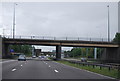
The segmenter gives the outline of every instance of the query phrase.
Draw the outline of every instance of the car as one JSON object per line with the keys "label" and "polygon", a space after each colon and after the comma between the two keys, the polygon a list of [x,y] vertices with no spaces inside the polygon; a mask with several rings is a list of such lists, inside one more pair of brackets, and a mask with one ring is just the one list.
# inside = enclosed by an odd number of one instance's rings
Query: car
{"label": "car", "polygon": [[41,58],[44,58],[44,56],[41,56]]}
{"label": "car", "polygon": [[41,58],[41,56],[37,56],[40,58]]}
{"label": "car", "polygon": [[36,58],[35,54],[34,56],[33,54],[32,58]]}
{"label": "car", "polygon": [[87,62],[87,58],[81,58],[81,62]]}
{"label": "car", "polygon": [[19,55],[18,60],[19,61],[26,61],[26,56],[24,55]]}

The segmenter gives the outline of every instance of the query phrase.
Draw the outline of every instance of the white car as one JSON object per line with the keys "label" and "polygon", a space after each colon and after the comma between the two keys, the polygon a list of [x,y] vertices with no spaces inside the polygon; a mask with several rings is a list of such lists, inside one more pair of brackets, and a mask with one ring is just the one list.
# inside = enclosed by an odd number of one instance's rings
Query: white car
{"label": "white car", "polygon": [[36,58],[35,54],[34,56],[33,54],[32,58]]}
{"label": "white car", "polygon": [[24,55],[19,55],[18,60],[19,61],[26,61],[26,56]]}
{"label": "white car", "polygon": [[81,62],[87,62],[87,58],[81,58]]}
{"label": "white car", "polygon": [[37,56],[40,58],[41,58],[41,56]]}

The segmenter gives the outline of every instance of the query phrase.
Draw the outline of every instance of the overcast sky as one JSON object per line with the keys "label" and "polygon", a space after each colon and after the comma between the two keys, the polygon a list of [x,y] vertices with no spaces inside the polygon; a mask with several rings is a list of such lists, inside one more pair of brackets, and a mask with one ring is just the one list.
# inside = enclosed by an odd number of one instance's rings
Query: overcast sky
{"label": "overcast sky", "polygon": [[[22,35],[29,36],[33,35],[38,36],[43,36],[62,37],[75,37],[94,38],[107,38],[107,21],[108,17],[107,10],[108,10],[107,5],[111,6],[110,7],[110,34],[111,38],[114,38],[115,34],[118,30],[118,7],[117,2],[108,3],[102,2],[104,3],[88,2],[45,2],[47,3],[39,2],[18,2],[16,6],[16,30],[15,34],[18,35]],[[0,34],[3,34],[3,29],[5,29],[4,34],[7,35],[11,35],[12,26],[13,20],[13,3],[7,2],[9,3],[4,3],[0,4],[0,9],[2,13],[0,13]],[[48,48],[44,47],[44,50],[53,49],[51,48],[50,47]],[[55,49],[54,47],[52,48]],[[2,17],[2,21],[1,19]]]}

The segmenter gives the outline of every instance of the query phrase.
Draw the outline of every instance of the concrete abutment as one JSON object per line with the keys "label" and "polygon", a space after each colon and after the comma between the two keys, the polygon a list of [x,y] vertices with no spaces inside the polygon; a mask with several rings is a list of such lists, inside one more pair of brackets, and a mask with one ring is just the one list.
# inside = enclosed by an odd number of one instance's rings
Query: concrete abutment
{"label": "concrete abutment", "polygon": [[120,47],[118,48],[105,48],[103,53],[101,59],[102,62],[113,63],[120,63]]}

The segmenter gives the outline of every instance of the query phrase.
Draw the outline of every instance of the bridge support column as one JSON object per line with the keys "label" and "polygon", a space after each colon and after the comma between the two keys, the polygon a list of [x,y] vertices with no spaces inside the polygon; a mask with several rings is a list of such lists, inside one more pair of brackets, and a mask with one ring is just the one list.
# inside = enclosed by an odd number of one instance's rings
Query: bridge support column
{"label": "bridge support column", "polygon": [[120,47],[118,48],[106,48],[104,51],[103,55],[102,56],[102,60],[105,62],[113,62],[120,63]]}
{"label": "bridge support column", "polygon": [[3,42],[2,47],[2,58],[9,58],[9,45],[8,44],[4,44]]}
{"label": "bridge support column", "polygon": [[2,38],[0,34],[0,58],[2,58]]}
{"label": "bridge support column", "polygon": [[61,46],[59,45],[57,46],[56,47],[56,58],[57,60],[61,59]]}
{"label": "bridge support column", "polygon": [[97,48],[94,48],[94,59],[97,59]]}

